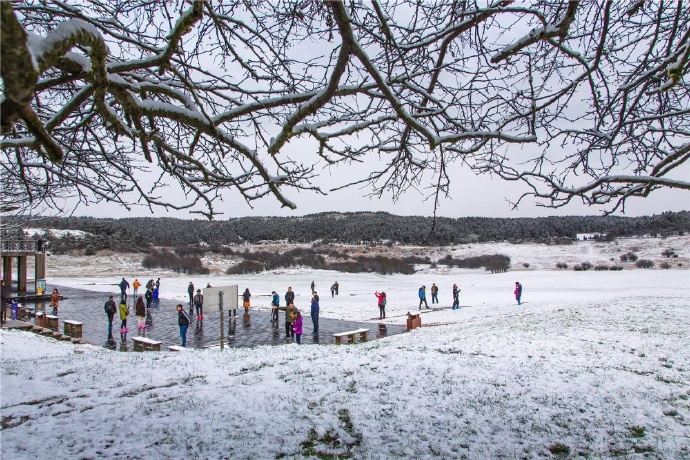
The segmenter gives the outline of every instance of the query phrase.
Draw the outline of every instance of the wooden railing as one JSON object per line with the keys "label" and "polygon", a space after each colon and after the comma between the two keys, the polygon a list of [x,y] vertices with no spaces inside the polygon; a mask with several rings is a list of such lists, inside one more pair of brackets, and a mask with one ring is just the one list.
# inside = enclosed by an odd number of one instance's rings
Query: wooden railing
{"label": "wooden railing", "polygon": [[44,252],[43,242],[39,240],[2,240],[2,252],[15,253],[19,252],[26,253]]}

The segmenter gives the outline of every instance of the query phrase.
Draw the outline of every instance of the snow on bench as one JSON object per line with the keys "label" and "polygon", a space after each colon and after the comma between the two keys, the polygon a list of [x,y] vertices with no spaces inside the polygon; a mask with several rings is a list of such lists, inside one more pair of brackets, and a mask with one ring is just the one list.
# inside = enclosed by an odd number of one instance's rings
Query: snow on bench
{"label": "snow on bench", "polygon": [[172,345],[167,347],[169,351],[174,351],[179,352],[184,351],[188,351],[189,349],[185,347],[174,345]]}
{"label": "snow on bench", "polygon": [[161,351],[161,347],[162,341],[157,341],[143,337],[133,337],[134,347],[134,351]]}
{"label": "snow on bench", "polygon": [[343,337],[347,337],[347,343],[352,344],[356,342],[356,337],[358,334],[361,342],[366,342],[368,339],[368,333],[370,329],[365,328],[361,328],[355,330],[337,333],[334,333],[333,336],[335,339],[335,344],[339,345],[343,343],[342,341]]}

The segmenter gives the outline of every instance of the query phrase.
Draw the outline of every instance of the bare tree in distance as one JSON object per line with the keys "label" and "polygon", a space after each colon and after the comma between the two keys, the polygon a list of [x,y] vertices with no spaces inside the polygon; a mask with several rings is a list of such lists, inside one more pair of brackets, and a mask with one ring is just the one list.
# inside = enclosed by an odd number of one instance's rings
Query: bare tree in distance
{"label": "bare tree in distance", "polygon": [[[122,205],[184,209],[213,218],[217,204],[232,188],[249,204],[269,196],[288,208],[297,207],[290,197],[302,189],[322,194],[350,186],[365,186],[372,196],[390,195],[395,199],[411,188],[422,189],[436,201],[449,191],[458,167],[526,184],[529,192],[513,201],[514,207],[527,197],[535,197],[541,206],[562,207],[575,200],[606,206],[607,212],[624,211],[627,198],[645,197],[661,187],[690,191],[690,97],[687,76],[690,58],[690,8],[682,1],[534,2],[410,1],[191,1],[97,0],[78,2],[32,0],[2,3],[2,186],[4,207],[63,206],[65,198],[88,204],[106,200]],[[360,177],[323,189],[316,182],[323,169],[361,162],[365,167]],[[182,189],[184,200],[169,191],[170,187]]]}

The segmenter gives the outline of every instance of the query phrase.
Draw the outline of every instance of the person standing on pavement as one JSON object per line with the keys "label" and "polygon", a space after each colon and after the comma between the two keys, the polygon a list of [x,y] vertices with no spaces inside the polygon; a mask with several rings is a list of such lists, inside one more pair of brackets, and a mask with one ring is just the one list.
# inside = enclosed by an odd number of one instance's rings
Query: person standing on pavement
{"label": "person standing on pavement", "polygon": [[276,327],[278,325],[279,317],[279,307],[280,299],[278,294],[274,291],[272,291],[272,301],[271,305],[272,309],[272,314],[271,321],[276,323]]}
{"label": "person standing on pavement", "polygon": [[201,289],[197,289],[196,294],[194,297],[194,304],[196,311],[197,319],[200,320],[204,318],[203,313],[203,306],[204,298],[202,292],[201,294]]}
{"label": "person standing on pavement", "polygon": [[137,322],[138,330],[139,332],[143,330],[145,331],[146,325],[146,320],[147,308],[141,296],[140,296],[137,301],[135,305],[135,313]]}
{"label": "person standing on pavement", "polygon": [[190,280],[187,291],[189,297],[189,301],[190,315],[193,311],[193,298],[195,290],[194,289],[194,285]]}
{"label": "person standing on pavement", "polygon": [[123,277],[121,282],[119,284],[120,289],[121,293],[121,299],[126,302],[127,296],[126,292],[129,288],[130,286],[127,280]]}
{"label": "person standing on pavement", "polygon": [[301,313],[297,311],[295,320],[293,324],[293,328],[295,339],[295,340],[298,345],[301,344],[301,338],[303,331],[303,319]]}
{"label": "person standing on pavement", "polygon": [[153,292],[150,288],[146,290],[144,297],[146,300],[146,310],[148,311],[150,310],[153,299]]}
{"label": "person standing on pavement", "polygon": [[121,325],[120,332],[122,338],[128,331],[127,326],[127,320],[129,312],[129,308],[126,304],[121,302],[119,306],[119,317],[121,321]]}
{"label": "person standing on pavement", "polygon": [[250,299],[251,295],[249,290],[250,289],[246,288],[242,295],[243,301],[243,306],[245,310],[245,315],[249,314],[250,303]]}
{"label": "person standing on pavement", "polygon": [[313,331],[312,335],[317,338],[319,334],[319,312],[320,314],[319,298],[318,294],[314,290],[311,302],[311,317],[313,325]]}
{"label": "person standing on pavement", "polygon": [[108,321],[108,328],[109,336],[112,332],[112,325],[115,314],[117,310],[117,307],[114,301],[114,296],[110,295],[108,300],[104,303],[104,310],[107,315]]}
{"label": "person standing on pavement", "polygon": [[290,338],[294,338],[294,334],[293,325],[297,317],[297,313],[300,311],[293,305],[295,304],[291,302],[288,306],[286,310],[285,329],[285,337],[286,339]]}
{"label": "person standing on pavement", "polygon": [[295,294],[292,290],[292,287],[288,287],[288,290],[285,295],[286,306],[288,306],[292,303],[294,302]]}
{"label": "person standing on pavement", "polygon": [[178,304],[176,307],[178,314],[178,323],[180,332],[181,340],[181,346],[186,348],[186,335],[188,327],[190,323],[190,319],[187,313],[181,304]]}
{"label": "person standing on pavement", "polygon": [[57,316],[58,314],[58,309],[60,297],[59,292],[57,288],[54,288],[52,293],[51,296],[50,305],[52,308],[52,315]]}

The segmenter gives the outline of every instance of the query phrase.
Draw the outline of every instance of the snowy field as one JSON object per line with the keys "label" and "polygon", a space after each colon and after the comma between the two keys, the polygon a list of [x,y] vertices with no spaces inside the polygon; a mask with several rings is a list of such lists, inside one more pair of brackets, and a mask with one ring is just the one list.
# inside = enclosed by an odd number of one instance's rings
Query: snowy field
{"label": "snowy field", "polygon": [[[0,331],[1,358],[2,458],[146,459],[401,458],[531,459],[536,458],[625,458],[690,459],[690,274],[687,262],[674,270],[627,269],[619,272],[552,271],[549,267],[569,256],[568,262],[610,260],[634,244],[640,254],[658,261],[662,250],[671,247],[687,261],[690,238],[595,245],[588,241],[565,247],[506,246],[492,250],[529,264],[502,274],[423,267],[415,276],[347,275],[325,271],[295,270],[232,278],[217,274],[191,280],[198,285],[238,284],[251,289],[259,307],[268,306],[271,288],[283,295],[288,285],[298,292],[297,307],[308,307],[308,285],[315,280],[324,316],[361,320],[378,316],[373,291],[388,292],[388,323],[404,324],[406,312],[417,309],[416,288],[438,283],[443,307],[451,305],[450,286],[460,285],[462,310],[424,312],[421,330],[353,346],[314,345],[156,353],[118,353],[87,345],[75,346],[16,331]],[[143,275],[135,263],[111,258],[77,273],[77,262],[52,256],[49,264],[60,263],[62,278],[50,277],[48,282],[110,293],[121,276],[142,281],[161,276],[163,297],[183,298],[189,278],[162,272]],[[524,284],[523,306],[517,306],[511,293],[515,280]],[[340,295],[331,299],[328,288],[337,278],[341,287]]]}

